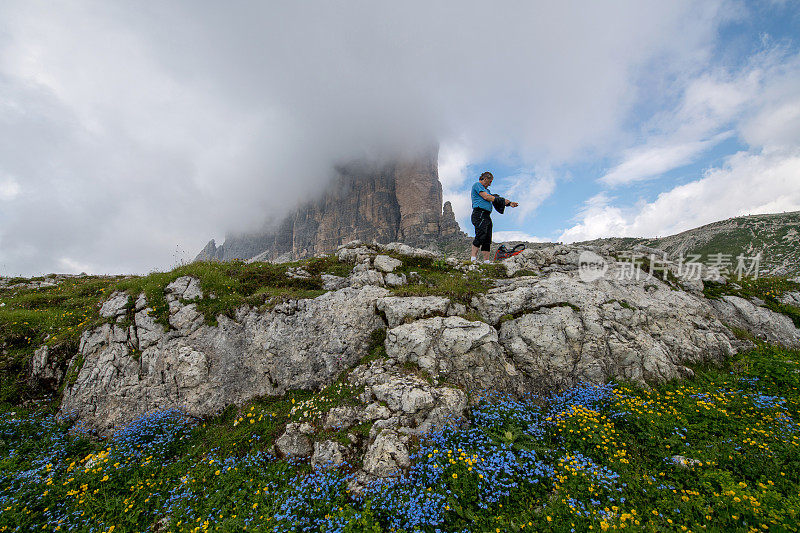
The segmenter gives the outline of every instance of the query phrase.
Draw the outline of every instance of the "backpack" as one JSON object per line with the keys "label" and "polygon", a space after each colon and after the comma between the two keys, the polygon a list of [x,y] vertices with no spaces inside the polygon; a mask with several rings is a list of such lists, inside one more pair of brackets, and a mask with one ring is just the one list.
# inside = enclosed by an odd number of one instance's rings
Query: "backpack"
{"label": "backpack", "polygon": [[496,252],[494,260],[496,261],[503,260],[516,255],[522,252],[526,247],[524,243],[521,243],[508,250],[504,243],[500,245]]}

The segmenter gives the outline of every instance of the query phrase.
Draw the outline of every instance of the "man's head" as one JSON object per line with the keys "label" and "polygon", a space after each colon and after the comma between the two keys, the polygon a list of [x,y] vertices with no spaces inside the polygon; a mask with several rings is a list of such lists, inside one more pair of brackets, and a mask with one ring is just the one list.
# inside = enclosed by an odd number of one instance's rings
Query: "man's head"
{"label": "man's head", "polygon": [[486,187],[487,187],[492,184],[493,176],[489,171],[482,173],[479,179],[480,182]]}

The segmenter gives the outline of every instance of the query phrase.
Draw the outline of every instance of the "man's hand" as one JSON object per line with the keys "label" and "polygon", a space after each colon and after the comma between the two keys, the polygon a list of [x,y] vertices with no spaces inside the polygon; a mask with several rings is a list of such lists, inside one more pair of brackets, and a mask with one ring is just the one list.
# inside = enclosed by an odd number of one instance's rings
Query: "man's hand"
{"label": "man's hand", "polygon": [[517,207],[519,204],[517,202],[513,202],[509,200],[506,200],[506,205],[512,207]]}

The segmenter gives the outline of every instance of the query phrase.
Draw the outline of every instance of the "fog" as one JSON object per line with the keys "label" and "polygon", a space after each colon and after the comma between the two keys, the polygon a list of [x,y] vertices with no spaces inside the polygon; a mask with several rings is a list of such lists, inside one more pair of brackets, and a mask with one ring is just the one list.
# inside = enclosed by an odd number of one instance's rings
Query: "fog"
{"label": "fog", "polygon": [[[444,160],[479,161],[491,157],[541,169],[598,158],[625,147],[636,133],[629,126],[637,111],[671,95],[664,88],[696,73],[708,58],[719,23],[737,14],[738,4],[722,2],[371,2],[21,2],[0,3],[0,275],[55,272],[140,273],[168,267],[194,256],[210,238],[258,226],[268,217],[278,217],[324,189],[334,163],[358,157],[382,157],[439,142]],[[441,172],[445,190],[456,189],[464,178],[457,169]]]}

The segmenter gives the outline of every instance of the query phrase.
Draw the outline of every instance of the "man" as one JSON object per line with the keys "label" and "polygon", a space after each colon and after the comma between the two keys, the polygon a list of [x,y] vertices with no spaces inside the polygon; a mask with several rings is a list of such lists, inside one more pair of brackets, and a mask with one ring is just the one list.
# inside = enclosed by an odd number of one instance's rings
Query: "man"
{"label": "man", "polygon": [[[493,202],[500,199],[498,196],[490,194],[489,187],[493,180],[493,175],[489,172],[484,172],[476,183],[472,187],[471,193],[473,212],[471,218],[472,223],[475,227],[475,238],[473,241],[471,251],[471,262],[478,262],[477,255],[479,250],[483,252],[484,260],[485,263],[490,263],[490,248],[492,240],[492,222],[490,217]],[[504,202],[506,206],[517,207],[518,203],[505,199]]]}

